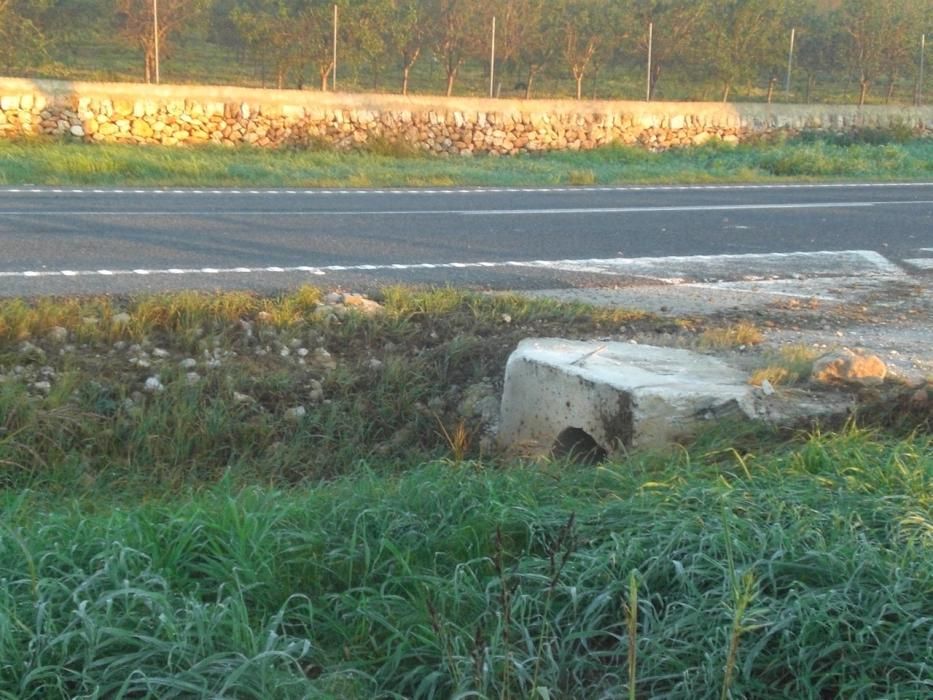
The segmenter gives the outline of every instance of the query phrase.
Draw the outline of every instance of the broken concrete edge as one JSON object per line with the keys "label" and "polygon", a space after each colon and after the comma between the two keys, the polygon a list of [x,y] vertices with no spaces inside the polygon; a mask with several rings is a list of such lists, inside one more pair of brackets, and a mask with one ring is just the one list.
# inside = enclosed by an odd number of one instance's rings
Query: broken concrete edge
{"label": "broken concrete edge", "polygon": [[858,408],[858,383],[832,381],[810,390],[783,387],[770,393],[749,384],[747,373],[713,357],[681,349],[616,342],[577,341],[554,338],[532,338],[521,341],[509,359],[506,368],[497,443],[508,454],[526,457],[562,457],[586,463],[628,454],[632,451],[667,449],[691,439],[712,426],[731,423],[775,429],[811,426],[820,422],[845,420]]}

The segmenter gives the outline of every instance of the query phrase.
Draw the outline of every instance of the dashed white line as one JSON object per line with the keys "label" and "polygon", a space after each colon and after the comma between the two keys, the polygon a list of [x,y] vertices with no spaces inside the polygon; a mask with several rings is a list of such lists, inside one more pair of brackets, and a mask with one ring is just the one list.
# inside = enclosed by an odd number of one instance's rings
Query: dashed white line
{"label": "dashed white line", "polygon": [[[180,276],[234,274],[274,274],[297,273],[320,276],[332,272],[364,272],[445,269],[465,270],[470,269],[520,268],[547,269],[567,272],[623,275],[648,278],[671,283],[683,283],[689,279],[724,278],[735,277],[740,270],[744,279],[785,279],[790,275],[820,276],[859,275],[904,276],[903,270],[883,256],[872,251],[850,250],[763,254],[680,256],[645,258],[581,259],[507,261],[452,261],[316,266],[310,265],[219,268],[215,267],[148,269],[46,270],[0,271],[0,278],[83,277],[147,276],[162,275]],[[920,260],[924,264],[933,262]]]}
{"label": "dashed white line", "polygon": [[794,189],[847,189],[933,187],[933,182],[883,182],[879,183],[810,183],[691,185],[636,185],[520,188],[484,187],[453,189],[421,188],[361,189],[305,189],[301,190],[276,188],[264,189],[213,189],[209,190],[169,188],[135,189],[129,190],[120,188],[110,189],[102,188],[86,189],[82,188],[14,187],[0,188],[0,194],[173,194],[197,196],[231,194],[241,195],[290,194],[325,195],[413,195],[525,193],[605,192],[682,191],[783,190]]}

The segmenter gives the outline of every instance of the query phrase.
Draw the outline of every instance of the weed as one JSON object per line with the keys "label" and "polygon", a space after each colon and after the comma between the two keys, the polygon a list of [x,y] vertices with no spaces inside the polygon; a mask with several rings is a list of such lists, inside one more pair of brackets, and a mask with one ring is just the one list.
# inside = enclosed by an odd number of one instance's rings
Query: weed
{"label": "weed", "polygon": [[575,186],[584,186],[596,184],[596,176],[592,169],[575,169],[567,173],[567,184]]}
{"label": "weed", "polygon": [[821,353],[816,349],[801,345],[789,345],[764,354],[763,359],[765,366],[757,369],[750,375],[749,384],[760,386],[766,379],[772,386],[796,384],[808,378],[812,369],[813,362]]}
{"label": "weed", "polygon": [[755,345],[763,341],[763,336],[760,330],[752,323],[745,321],[741,321],[728,327],[714,328],[707,329],[700,334],[698,341],[700,347],[708,349],[731,348],[743,346]]}

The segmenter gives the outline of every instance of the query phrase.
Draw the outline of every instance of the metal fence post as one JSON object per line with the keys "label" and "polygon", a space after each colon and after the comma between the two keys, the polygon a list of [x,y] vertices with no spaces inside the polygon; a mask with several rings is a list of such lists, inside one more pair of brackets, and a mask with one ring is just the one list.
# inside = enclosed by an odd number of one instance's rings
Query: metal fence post
{"label": "metal fence post", "polygon": [[495,61],[496,37],[496,17],[492,16],[491,41],[490,70],[489,98],[494,98],[494,83]]}
{"label": "metal fence post", "polygon": [[919,70],[915,100],[916,106],[921,106],[923,103],[923,96],[924,86],[923,82],[924,74],[925,50],[925,34],[921,34],[920,55],[920,61]]}
{"label": "metal fence post", "polygon": [[650,102],[651,98],[651,81],[652,59],[653,29],[653,23],[649,21],[648,30],[648,44],[647,67],[646,90],[646,102]]}
{"label": "metal fence post", "polygon": [[786,96],[789,98],[791,85],[791,78],[795,37],[795,27],[792,27],[790,37],[790,43],[788,55],[787,72],[786,76],[785,89]]}

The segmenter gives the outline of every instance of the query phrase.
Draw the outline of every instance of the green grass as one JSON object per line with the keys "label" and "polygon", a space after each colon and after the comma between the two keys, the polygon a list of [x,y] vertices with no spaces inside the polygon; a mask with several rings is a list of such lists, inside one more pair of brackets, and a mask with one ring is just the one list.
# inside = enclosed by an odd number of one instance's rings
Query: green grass
{"label": "green grass", "polygon": [[68,185],[314,187],[431,186],[518,186],[607,185],[626,183],[709,183],[863,179],[892,180],[929,179],[933,174],[933,140],[852,143],[804,138],[784,142],[751,144],[734,147],[716,145],[654,153],[631,147],[611,147],[589,152],[540,154],[509,158],[479,156],[469,159],[435,157],[385,149],[381,144],[371,151],[337,152],[330,150],[280,150],[146,147],[29,141],[0,141],[0,184]]}
{"label": "green grass", "polygon": [[[586,468],[553,460],[527,464],[504,460],[482,445],[483,422],[463,407],[475,386],[490,385],[495,400],[507,356],[521,337],[588,337],[639,332],[693,333],[692,327],[634,313],[448,289],[385,289],[378,314],[323,303],[322,291],[309,287],[275,298],[246,294],[0,301],[0,698],[524,698],[639,697],[694,698],[926,698],[933,692],[929,648],[933,627],[933,445],[929,405],[861,417],[837,432],[785,434],[725,425],[668,454],[634,454],[622,461]],[[165,390],[147,395],[142,382],[159,375]],[[287,410],[305,404],[307,415],[289,421]],[[323,364],[317,348],[333,353]]]}
{"label": "green grass", "polygon": [[563,698],[628,696],[632,678],[636,697],[697,698],[925,698],[932,692],[929,651],[933,622],[933,445],[927,435],[899,440],[851,428],[837,434],[813,435],[751,453],[733,451],[728,441],[711,441],[670,458],[642,457],[592,470],[562,465],[494,468],[478,462],[426,464],[396,476],[377,474],[362,463],[352,475],[313,488],[233,490],[223,483],[204,492],[123,505],[68,499],[33,491],[5,494],[0,535],[0,695],[11,698],[104,697],[408,697]]}

